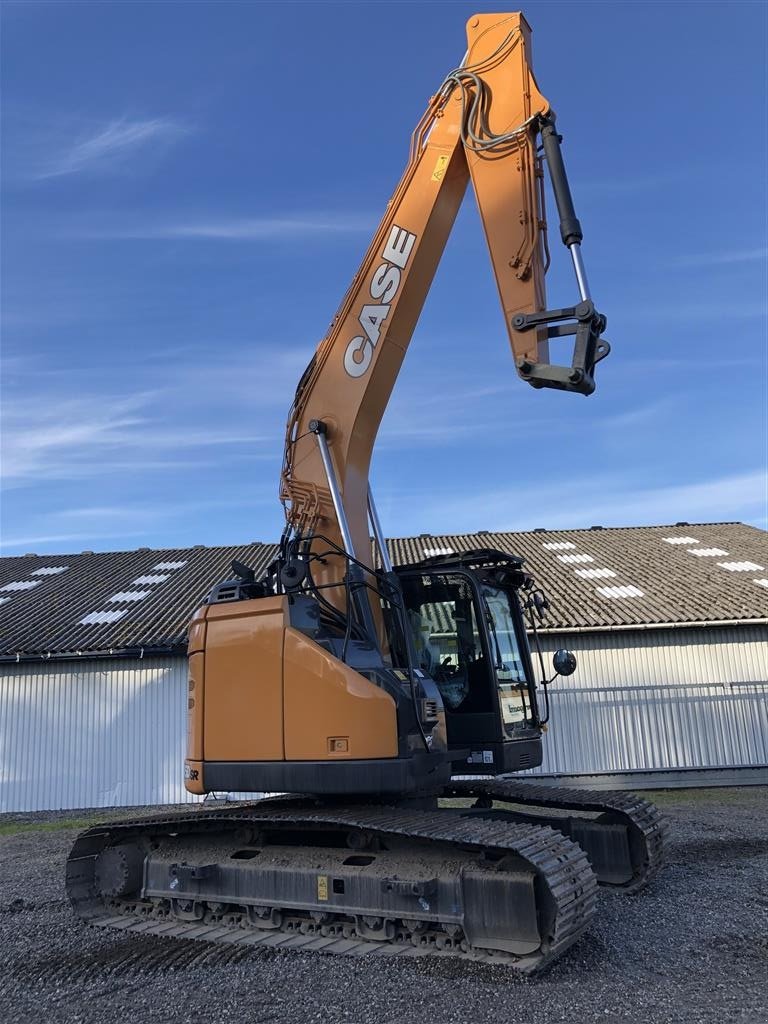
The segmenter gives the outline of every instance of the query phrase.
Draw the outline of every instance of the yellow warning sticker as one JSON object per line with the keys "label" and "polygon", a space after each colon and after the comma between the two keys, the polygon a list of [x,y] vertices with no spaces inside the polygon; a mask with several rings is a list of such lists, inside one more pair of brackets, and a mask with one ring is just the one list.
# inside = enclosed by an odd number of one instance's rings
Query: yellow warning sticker
{"label": "yellow warning sticker", "polygon": [[431,179],[432,181],[442,181],[449,159],[449,155],[442,155],[438,157]]}
{"label": "yellow warning sticker", "polygon": [[317,878],[317,899],[320,901],[328,901],[328,876],[320,875]]}

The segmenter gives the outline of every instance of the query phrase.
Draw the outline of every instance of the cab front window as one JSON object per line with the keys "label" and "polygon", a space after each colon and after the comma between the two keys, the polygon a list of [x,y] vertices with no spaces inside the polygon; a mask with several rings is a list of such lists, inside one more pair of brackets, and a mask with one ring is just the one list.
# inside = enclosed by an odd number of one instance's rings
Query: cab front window
{"label": "cab front window", "polygon": [[525,673],[525,664],[508,592],[484,583],[482,589],[488,620],[491,654],[497,679],[502,720],[507,731],[529,719],[531,710],[529,701],[530,695]]}

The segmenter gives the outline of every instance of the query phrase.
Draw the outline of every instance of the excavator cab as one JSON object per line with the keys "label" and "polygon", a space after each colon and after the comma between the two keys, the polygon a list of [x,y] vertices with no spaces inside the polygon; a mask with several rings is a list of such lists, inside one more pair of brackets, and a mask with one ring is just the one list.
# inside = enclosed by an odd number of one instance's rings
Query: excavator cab
{"label": "excavator cab", "polygon": [[489,549],[434,557],[396,569],[413,644],[415,671],[432,678],[440,693],[445,714],[447,742],[455,774],[497,774],[535,766],[541,763],[540,717],[537,703],[532,664],[523,619],[520,591],[531,588],[531,577],[522,570],[522,559]]}

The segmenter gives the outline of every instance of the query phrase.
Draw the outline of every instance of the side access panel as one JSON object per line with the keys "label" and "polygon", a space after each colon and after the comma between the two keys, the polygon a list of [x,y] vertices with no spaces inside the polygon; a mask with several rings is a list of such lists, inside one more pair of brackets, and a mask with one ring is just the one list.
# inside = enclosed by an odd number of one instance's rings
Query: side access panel
{"label": "side access panel", "polygon": [[283,637],[287,616],[287,600],[285,596],[211,605],[207,608],[204,673],[204,761],[269,761],[284,759],[283,678]]}
{"label": "side access panel", "polygon": [[393,758],[398,756],[397,712],[393,698],[380,687],[349,667],[294,628],[285,629],[284,658],[285,758],[289,761],[351,760]]}

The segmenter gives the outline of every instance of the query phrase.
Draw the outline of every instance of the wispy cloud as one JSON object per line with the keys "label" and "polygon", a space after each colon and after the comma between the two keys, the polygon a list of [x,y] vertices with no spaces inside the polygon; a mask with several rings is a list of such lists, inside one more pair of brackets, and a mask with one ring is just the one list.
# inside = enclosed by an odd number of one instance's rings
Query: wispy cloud
{"label": "wispy cloud", "polygon": [[[377,442],[377,449],[411,448],[414,443],[446,442],[493,431],[494,426],[493,405],[509,390],[503,386],[487,386],[467,380],[463,387],[449,375],[433,372],[428,391],[421,382],[396,388],[385,413]],[[456,408],[463,408],[464,416],[457,417]]]}
{"label": "wispy cloud", "polygon": [[683,255],[675,261],[675,265],[682,267],[700,267],[738,265],[748,263],[764,263],[768,258],[768,248],[764,247],[736,250],[712,251]]}
{"label": "wispy cloud", "polygon": [[612,367],[613,374],[624,373],[633,375],[648,374],[658,377],[660,372],[673,372],[683,370],[689,375],[699,373],[708,374],[725,369],[729,370],[761,367],[765,366],[765,357],[757,353],[753,356],[730,355],[719,358],[698,357],[695,359],[682,357],[668,357],[637,359],[626,358]]}
{"label": "wispy cloud", "polygon": [[[160,367],[153,373],[163,379],[160,387],[118,394],[95,378],[76,396],[65,393],[58,378],[34,377],[37,403],[29,404],[29,383],[34,374],[34,360],[6,392],[3,404],[2,459],[0,473],[6,487],[37,487],[43,482],[96,480],[155,470],[188,469],[238,463],[279,462],[290,389],[309,358],[306,350],[263,346],[255,352],[234,354],[227,362],[194,361],[182,366],[175,360],[167,374]],[[268,367],[275,389],[254,403],[258,382]]]}
{"label": "wispy cloud", "polygon": [[[751,521],[765,526],[768,509],[768,481],[764,468],[739,474],[720,476],[692,483],[654,487],[635,485],[618,476],[579,481],[578,486],[568,490],[568,498],[564,501],[565,483],[559,482],[557,486],[516,484],[514,488],[491,489],[456,499],[446,494],[420,495],[418,501],[395,500],[377,492],[386,529],[397,534],[417,533],[427,529],[434,533],[472,532],[480,527],[494,531],[533,529],[537,527],[564,529],[595,525],[618,526],[668,523],[680,521]],[[389,503],[398,508],[396,525],[389,517]],[[417,513],[402,513],[403,509],[418,509]]]}
{"label": "wispy cloud", "polygon": [[140,394],[119,399],[106,395],[100,402],[89,398],[65,398],[47,405],[32,416],[25,402],[15,403],[6,397],[4,413],[2,475],[5,480],[36,478],[44,471],[54,473],[67,462],[67,453],[78,452],[82,454],[85,469],[95,449],[117,448],[124,443],[130,432],[146,423],[146,417],[137,414],[150,400],[151,394]]}
{"label": "wispy cloud", "polygon": [[45,161],[33,175],[34,179],[41,180],[82,173],[103,173],[124,167],[128,159],[133,157],[137,150],[164,147],[178,139],[190,130],[169,118],[156,118],[145,120],[131,120],[127,118],[119,118],[85,134],[78,140],[59,147]]}
{"label": "wispy cloud", "polygon": [[[709,295],[703,298],[681,296],[679,301],[661,301],[654,304],[625,303],[621,310],[624,321],[633,320],[640,324],[651,321],[655,324],[714,322],[726,320],[731,321],[736,320],[741,321],[765,318],[768,313],[768,302],[758,297],[740,303],[725,297],[721,299],[711,297],[711,289]],[[702,289],[698,289],[696,294],[701,294]]]}
{"label": "wispy cloud", "polygon": [[106,519],[111,521],[124,520],[135,523],[145,521],[148,525],[162,518],[172,518],[183,514],[187,515],[198,512],[221,508],[231,508],[231,499],[227,497],[191,501],[179,500],[172,502],[165,501],[160,502],[122,503],[118,505],[94,505],[61,509],[52,514],[58,520],[80,522],[91,521],[97,522]]}
{"label": "wispy cloud", "polygon": [[303,214],[281,217],[218,217],[157,222],[115,224],[92,229],[76,228],[69,236],[97,240],[129,239],[164,240],[277,241],[318,236],[369,232],[376,222],[371,215],[326,212],[319,214]]}
{"label": "wispy cloud", "polygon": [[[236,449],[245,445],[258,445],[265,439],[262,435],[223,429],[201,430],[171,429],[157,413],[159,394],[146,392],[122,397],[105,394],[49,401],[44,408],[31,412],[26,403],[5,402],[6,410],[3,438],[2,478],[8,484],[38,484],[41,479],[52,480],[79,479],[133,469],[141,470],[177,468],[196,463],[202,450],[220,447]],[[196,457],[190,461],[190,452]]]}
{"label": "wispy cloud", "polygon": [[146,536],[145,532],[127,532],[122,530],[118,533],[96,533],[92,532],[82,533],[47,534],[30,535],[18,537],[3,537],[0,541],[0,549],[21,548],[32,549],[50,544],[81,542],[91,543],[95,540],[111,540],[117,538],[121,539],[129,537],[134,538]]}

